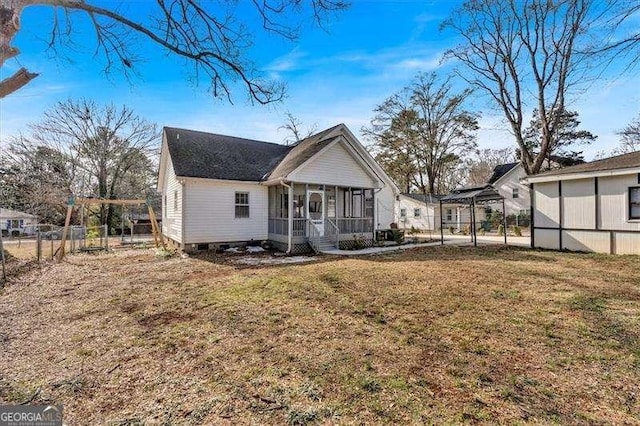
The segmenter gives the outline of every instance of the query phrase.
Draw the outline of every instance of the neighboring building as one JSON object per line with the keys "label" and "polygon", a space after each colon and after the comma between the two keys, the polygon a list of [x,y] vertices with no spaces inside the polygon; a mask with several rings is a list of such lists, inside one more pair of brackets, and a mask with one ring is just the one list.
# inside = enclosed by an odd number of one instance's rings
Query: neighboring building
{"label": "neighboring building", "polygon": [[290,252],[304,251],[312,243],[315,248],[338,244],[343,247],[353,244],[356,236],[367,244],[373,244],[375,230],[389,228],[394,220],[394,202],[399,190],[343,123],[311,136],[291,146],[175,128],[164,127],[158,186],[162,196],[162,229],[164,234],[186,250],[205,249],[216,246],[267,240],[280,249]]}
{"label": "neighboring building", "polygon": [[640,151],[529,176],[522,181],[531,185],[533,209],[532,231],[532,247],[621,254],[640,254]]}
{"label": "neighboring building", "polygon": [[11,235],[17,233],[22,234],[20,235],[35,233],[35,226],[38,222],[38,217],[30,214],[10,209],[0,208],[0,229],[3,235]]}
{"label": "neighboring building", "polygon": [[[421,232],[428,231],[440,231],[440,205],[439,201],[442,195],[428,195],[409,193],[399,195],[396,205],[396,221],[399,228],[408,231],[413,228]],[[470,208],[468,205],[456,204],[448,204],[444,203],[442,207],[442,224],[444,228],[454,227],[456,231],[462,230],[464,226],[470,223]],[[476,207],[476,214],[477,220],[481,221],[485,219],[484,207]]]}
{"label": "neighboring building", "polygon": [[[500,195],[504,196],[505,202],[505,207],[507,216],[514,215],[525,215],[529,214],[530,206],[530,201],[529,190],[527,186],[521,183],[521,179],[527,176],[523,166],[519,163],[509,163],[499,165],[495,167],[492,175],[487,183],[492,185]],[[502,210],[502,206],[499,206],[499,210]]]}

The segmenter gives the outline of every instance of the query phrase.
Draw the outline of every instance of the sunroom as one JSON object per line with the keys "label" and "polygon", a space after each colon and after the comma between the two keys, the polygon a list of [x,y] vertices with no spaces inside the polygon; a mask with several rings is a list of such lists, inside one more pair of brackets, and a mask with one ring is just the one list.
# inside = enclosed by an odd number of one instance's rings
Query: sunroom
{"label": "sunroom", "polygon": [[358,241],[366,245],[372,245],[374,237],[375,188],[348,187],[332,185],[323,185],[294,182],[283,183],[269,186],[269,213],[268,238],[277,245],[295,252],[304,250],[310,245],[315,250],[331,247],[346,248]]}

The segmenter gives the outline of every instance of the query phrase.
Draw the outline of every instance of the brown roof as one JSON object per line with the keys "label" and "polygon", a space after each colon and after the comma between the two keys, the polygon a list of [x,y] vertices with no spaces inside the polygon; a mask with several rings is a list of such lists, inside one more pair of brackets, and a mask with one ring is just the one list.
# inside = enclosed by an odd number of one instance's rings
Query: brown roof
{"label": "brown roof", "polygon": [[531,177],[564,175],[569,174],[602,171],[640,167],[640,151],[625,154],[568,167],[548,171],[531,176]]}

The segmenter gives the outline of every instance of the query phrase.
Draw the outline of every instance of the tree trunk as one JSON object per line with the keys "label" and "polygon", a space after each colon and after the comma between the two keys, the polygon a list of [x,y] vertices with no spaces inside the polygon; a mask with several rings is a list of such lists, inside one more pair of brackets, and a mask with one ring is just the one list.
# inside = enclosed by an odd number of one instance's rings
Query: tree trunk
{"label": "tree trunk", "polygon": [[[23,0],[1,0],[0,7],[0,67],[4,66],[5,61],[19,54],[19,49],[9,45],[20,28],[20,16],[24,7],[26,2]],[[16,91],[38,76],[38,74],[29,72],[25,68],[21,68],[11,76],[0,81],[0,99]]]}

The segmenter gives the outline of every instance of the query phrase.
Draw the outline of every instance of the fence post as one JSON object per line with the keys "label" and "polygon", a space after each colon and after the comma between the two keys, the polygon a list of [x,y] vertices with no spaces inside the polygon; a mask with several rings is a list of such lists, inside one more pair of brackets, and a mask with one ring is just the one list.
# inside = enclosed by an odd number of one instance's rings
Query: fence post
{"label": "fence post", "polygon": [[74,240],[74,229],[73,225],[70,229],[70,240],[71,238],[70,245],[70,253],[74,253],[75,249]]}
{"label": "fence post", "polygon": [[38,262],[42,261],[41,260],[42,248],[41,246],[42,242],[40,230],[38,229],[36,232],[36,257]]}
{"label": "fence post", "polygon": [[106,223],[104,226],[105,244],[105,250],[109,251],[108,250],[109,248],[108,237],[108,226]]}

